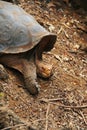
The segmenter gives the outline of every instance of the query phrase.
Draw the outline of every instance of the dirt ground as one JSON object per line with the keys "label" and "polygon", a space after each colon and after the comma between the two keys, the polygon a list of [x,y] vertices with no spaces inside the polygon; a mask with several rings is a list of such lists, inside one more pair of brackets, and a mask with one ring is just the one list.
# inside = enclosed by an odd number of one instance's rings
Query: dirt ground
{"label": "dirt ground", "polygon": [[[43,54],[43,58],[48,62],[53,65],[53,74],[51,78],[47,80],[42,79],[38,78],[38,81],[41,86],[39,94],[35,96],[30,95],[24,87],[24,83],[23,83],[21,75],[17,72],[9,69],[7,69],[9,76],[9,77],[8,81],[0,81],[0,85],[4,87],[3,88],[6,98],[6,103],[8,106],[8,108],[15,112],[15,114],[25,121],[25,122],[29,122],[35,129],[40,130],[87,130],[87,51],[87,17],[86,12],[82,9],[81,8],[77,10],[74,9],[68,5],[64,3],[58,2],[53,2],[55,3],[49,2],[48,4],[44,2],[40,2],[37,0],[20,0],[20,2],[19,6],[20,6],[29,13],[34,16],[39,23],[51,32],[55,32],[57,36],[57,40],[55,44],[53,49],[49,52]],[[12,127],[11,130],[18,129]],[[9,125],[15,125],[13,124],[9,123],[11,124]]]}

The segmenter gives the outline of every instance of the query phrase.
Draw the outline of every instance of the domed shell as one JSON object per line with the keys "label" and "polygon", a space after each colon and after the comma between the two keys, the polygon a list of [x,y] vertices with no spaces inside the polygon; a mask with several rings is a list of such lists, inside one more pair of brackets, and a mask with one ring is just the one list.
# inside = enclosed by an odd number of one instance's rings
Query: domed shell
{"label": "domed shell", "polygon": [[49,32],[38,23],[32,16],[27,13],[21,8],[16,5],[14,5],[11,3],[0,1],[0,53],[11,53],[16,54],[14,53],[19,53],[27,51],[31,49],[35,46],[45,37],[51,37],[51,40],[53,37],[53,39],[49,46],[52,48],[54,43],[55,43],[56,39],[56,35]]}

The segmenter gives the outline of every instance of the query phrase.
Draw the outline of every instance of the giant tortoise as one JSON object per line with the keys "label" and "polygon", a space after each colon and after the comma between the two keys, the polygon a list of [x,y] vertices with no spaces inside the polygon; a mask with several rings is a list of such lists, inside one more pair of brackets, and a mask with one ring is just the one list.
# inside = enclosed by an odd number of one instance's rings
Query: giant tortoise
{"label": "giant tortoise", "polygon": [[21,8],[16,5],[13,4],[8,2],[0,1],[0,64],[7,66],[19,71],[23,76],[26,88],[30,93],[31,94],[37,94],[39,89],[39,85],[37,81],[37,75],[41,77],[46,78],[50,77],[52,73],[52,65],[44,63],[46,62],[44,60],[43,62],[42,53],[48,51],[49,51],[53,48],[54,44],[56,41],[56,35],[53,33],[51,33],[48,31],[37,22],[31,15],[27,13]]}

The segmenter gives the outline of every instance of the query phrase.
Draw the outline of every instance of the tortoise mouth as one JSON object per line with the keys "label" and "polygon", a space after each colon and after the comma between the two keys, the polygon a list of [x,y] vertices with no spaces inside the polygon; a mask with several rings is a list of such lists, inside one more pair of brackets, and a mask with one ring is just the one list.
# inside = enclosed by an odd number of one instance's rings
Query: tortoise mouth
{"label": "tortoise mouth", "polygon": [[42,54],[43,52],[47,52],[51,50],[53,48],[57,38],[57,36],[53,34],[49,34],[51,35],[44,36],[40,41],[37,48],[37,53],[36,51],[38,59],[42,59]]}

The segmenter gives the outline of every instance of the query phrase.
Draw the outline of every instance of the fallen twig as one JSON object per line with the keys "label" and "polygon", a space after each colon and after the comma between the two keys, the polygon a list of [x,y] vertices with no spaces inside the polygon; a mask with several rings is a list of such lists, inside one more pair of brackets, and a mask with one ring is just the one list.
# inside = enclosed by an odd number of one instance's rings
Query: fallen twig
{"label": "fallen twig", "polygon": [[74,27],[70,27],[65,23],[61,23],[62,26],[63,24],[66,28],[70,29]]}
{"label": "fallen twig", "polygon": [[80,109],[80,113],[83,119],[85,124],[87,125],[87,122],[82,111]]}
{"label": "fallen twig", "polygon": [[48,117],[50,106],[50,102],[47,107],[46,118],[46,123],[45,130],[48,130]]}
{"label": "fallen twig", "polygon": [[63,31],[67,39],[68,38],[69,40],[69,37],[65,30],[63,28]]}
{"label": "fallen twig", "polygon": [[78,24],[76,22],[76,28],[86,33],[87,33],[87,30],[86,25],[82,24],[84,25]]}
{"label": "fallen twig", "polygon": [[77,106],[73,106],[61,105],[57,103],[49,102],[60,107],[69,108],[75,109],[73,108],[78,109],[82,109],[87,108],[87,105]]}
{"label": "fallen twig", "polygon": [[59,35],[62,31],[63,30],[62,25],[61,27],[57,33]]}
{"label": "fallen twig", "polygon": [[52,99],[47,99],[43,98],[39,100],[42,101],[46,103],[48,103],[48,102],[55,105],[60,106],[58,107],[71,108],[82,109],[87,108],[87,105],[78,106],[80,105],[76,106],[69,106],[56,103],[53,102],[56,101],[63,99],[62,98]]}
{"label": "fallen twig", "polygon": [[2,130],[7,130],[13,128],[24,126],[26,126],[26,124],[16,124],[18,125],[11,126],[1,129]]}
{"label": "fallen twig", "polygon": [[42,98],[42,99],[39,100],[43,102],[44,102],[48,103],[46,102],[51,102],[56,101],[63,100],[63,98],[61,98],[49,99]]}
{"label": "fallen twig", "polygon": [[58,60],[62,63],[63,62],[62,58],[58,55],[51,52],[45,53],[44,51],[44,54],[53,56],[54,58]]}
{"label": "fallen twig", "polygon": [[47,119],[43,118],[44,119],[41,118],[33,121],[31,122],[34,124],[37,122],[41,121],[45,121]]}

